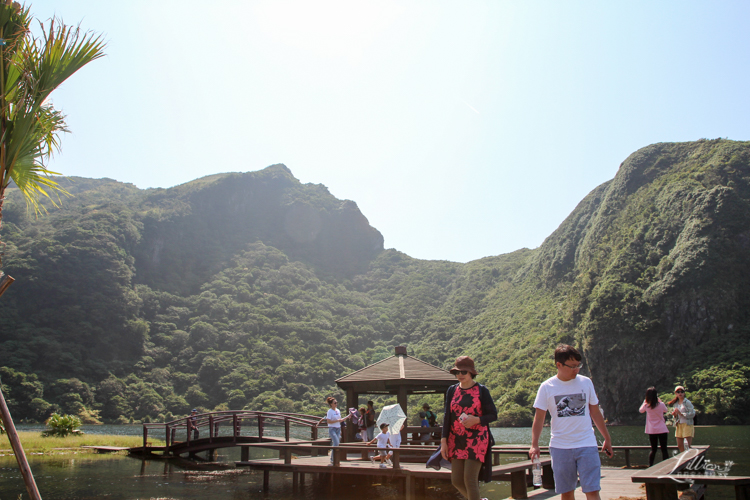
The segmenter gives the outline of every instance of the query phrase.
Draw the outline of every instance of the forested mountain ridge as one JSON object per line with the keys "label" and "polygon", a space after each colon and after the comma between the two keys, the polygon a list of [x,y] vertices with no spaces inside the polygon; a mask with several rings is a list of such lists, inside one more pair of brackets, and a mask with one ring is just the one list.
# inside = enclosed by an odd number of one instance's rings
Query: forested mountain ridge
{"label": "forested mountain ridge", "polygon": [[24,418],[39,419],[53,407],[112,420],[163,418],[184,413],[190,406],[319,412],[335,378],[392,354],[392,346],[404,344],[418,357],[445,368],[457,354],[473,354],[501,410],[501,424],[528,425],[537,384],[553,373],[551,351],[560,340],[578,344],[586,356],[585,374],[593,375],[607,418],[619,421],[635,419],[646,387],[653,385],[666,392],[678,381],[688,384],[689,395],[708,421],[747,422],[750,363],[748,355],[748,246],[750,242],[750,143],[706,139],[691,143],[651,145],[634,153],[621,165],[616,178],[594,189],[540,247],[461,264],[443,261],[421,261],[383,247],[383,239],[352,202],[336,200],[323,185],[300,184],[283,164],[247,174],[217,174],[169,189],[143,190],[111,180],[72,179],[63,208],[37,220],[27,214],[21,200],[11,193],[5,211],[6,271],[18,280],[0,303],[0,367],[12,403]]}

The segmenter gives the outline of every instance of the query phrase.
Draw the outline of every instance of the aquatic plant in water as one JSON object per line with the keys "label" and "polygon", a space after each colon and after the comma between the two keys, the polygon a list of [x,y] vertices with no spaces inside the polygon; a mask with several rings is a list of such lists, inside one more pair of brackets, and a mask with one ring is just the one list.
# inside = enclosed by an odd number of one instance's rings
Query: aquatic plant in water
{"label": "aquatic plant in water", "polygon": [[81,421],[76,415],[60,415],[54,412],[46,422],[47,429],[41,433],[43,437],[48,437],[53,436],[64,437],[72,434],[75,435],[82,435],[83,433],[80,429]]}

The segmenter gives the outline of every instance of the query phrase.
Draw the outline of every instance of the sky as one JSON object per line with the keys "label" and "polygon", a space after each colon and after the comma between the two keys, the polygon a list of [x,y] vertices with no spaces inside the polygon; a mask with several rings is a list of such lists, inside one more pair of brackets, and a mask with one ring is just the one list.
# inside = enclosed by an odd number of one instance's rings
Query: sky
{"label": "sky", "polygon": [[38,0],[30,3],[32,13],[42,22],[53,16],[104,35],[107,56],[83,68],[52,94],[52,103],[66,114],[69,130],[49,168],[66,175],[114,179],[144,188],[171,187],[214,173],[255,171],[283,162],[302,183],[324,184],[336,198],[354,200],[372,225],[383,234],[386,248],[395,248],[415,258],[463,262],[540,245],[594,187],[614,177],[620,164],[633,152],[652,143],[723,137],[750,141],[750,29],[750,1],[540,1],[530,0],[394,1],[174,0],[112,2],[99,0]]}

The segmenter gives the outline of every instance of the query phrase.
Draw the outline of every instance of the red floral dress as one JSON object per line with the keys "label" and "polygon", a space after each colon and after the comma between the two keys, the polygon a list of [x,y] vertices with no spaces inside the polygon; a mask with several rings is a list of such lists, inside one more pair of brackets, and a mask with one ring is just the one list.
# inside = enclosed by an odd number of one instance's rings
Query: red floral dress
{"label": "red floral dress", "polygon": [[478,424],[466,429],[459,419],[462,413],[472,416],[482,416],[479,385],[475,384],[471,388],[463,390],[458,384],[449,405],[452,416],[452,424],[448,438],[448,456],[452,459],[469,459],[484,462],[489,442],[489,426]]}

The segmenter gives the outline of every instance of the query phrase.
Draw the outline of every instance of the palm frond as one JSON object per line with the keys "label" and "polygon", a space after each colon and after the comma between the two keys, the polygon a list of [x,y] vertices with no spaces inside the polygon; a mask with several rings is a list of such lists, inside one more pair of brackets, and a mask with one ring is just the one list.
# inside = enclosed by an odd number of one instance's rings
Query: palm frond
{"label": "palm frond", "polygon": [[47,212],[46,207],[40,202],[45,198],[49,200],[53,206],[58,207],[60,200],[60,194],[70,196],[70,193],[59,185],[51,176],[60,174],[47,169],[42,165],[36,162],[30,157],[23,157],[18,160],[11,179],[23,194],[28,207],[32,209],[35,213]]}
{"label": "palm frond", "polygon": [[[81,31],[80,27],[67,26],[54,18],[47,27],[40,23],[43,35],[39,38],[31,36],[27,29],[17,28],[16,32],[21,33],[12,46],[3,48],[3,73],[0,77],[2,104],[0,108],[0,146],[2,150],[0,161],[0,195],[12,180],[19,188],[30,206],[37,212],[45,209],[39,201],[46,197],[56,204],[49,193],[55,192],[67,194],[50,176],[55,174],[46,168],[47,161],[60,147],[59,134],[67,131],[63,114],[47,103],[50,93],[86,64],[103,56],[105,44],[101,35]],[[3,28],[2,16],[9,10],[0,3],[0,32]],[[28,11],[23,11],[24,18],[28,27]]]}

